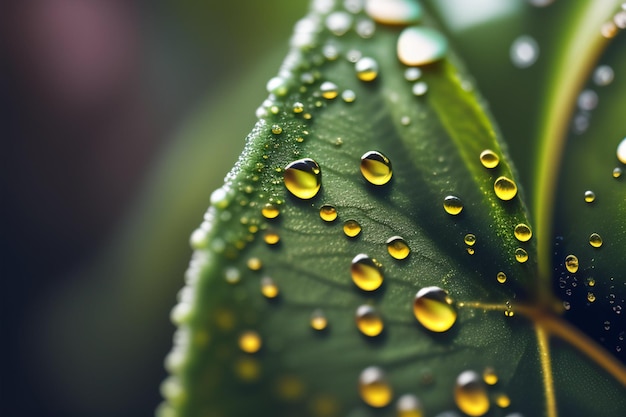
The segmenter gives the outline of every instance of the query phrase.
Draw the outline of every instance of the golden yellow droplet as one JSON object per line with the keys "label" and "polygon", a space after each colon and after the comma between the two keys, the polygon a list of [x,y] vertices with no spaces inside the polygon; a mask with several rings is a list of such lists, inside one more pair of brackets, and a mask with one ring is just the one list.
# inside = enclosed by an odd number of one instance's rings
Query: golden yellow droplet
{"label": "golden yellow droplet", "polygon": [[593,277],[589,277],[587,280],[587,285],[590,287],[594,287],[596,282],[594,278]]}
{"label": "golden yellow droplet", "polygon": [[592,203],[595,199],[596,197],[594,192],[589,190],[584,192],[584,198],[585,202],[590,203]]}
{"label": "golden yellow droplet", "polygon": [[338,89],[337,85],[331,82],[327,81],[321,84],[320,88],[322,96],[326,99],[330,100],[335,99],[338,95]]}
{"label": "golden yellow droplet", "polygon": [[417,292],[413,304],[413,311],[416,318],[422,326],[431,331],[436,332],[444,332],[450,329],[454,324],[457,317],[457,313],[447,292],[440,288],[435,286],[423,288]]}
{"label": "golden yellow droplet", "polygon": [[381,153],[376,151],[369,151],[362,156],[361,159],[360,169],[363,176],[369,183],[376,185],[383,185],[389,182],[392,177],[392,170],[391,163],[387,157]]}
{"label": "golden yellow droplet", "polygon": [[490,404],[486,389],[480,377],[476,372],[467,370],[461,373],[457,378],[454,393],[454,399],[457,406],[462,412],[469,416],[484,416],[489,410]]}
{"label": "golden yellow droplet", "polygon": [[516,225],[514,230],[514,234],[517,240],[522,241],[520,242],[525,242],[531,239],[532,235],[532,232],[529,226],[525,224],[521,223],[517,225]]}
{"label": "golden yellow droplet", "polygon": [[397,417],[423,417],[423,408],[420,401],[415,395],[409,394],[405,394],[398,398],[396,403]]}
{"label": "golden yellow droplet", "polygon": [[321,186],[321,170],[318,164],[313,160],[309,158],[299,160],[295,161],[286,166],[284,172],[284,182],[287,189],[296,197],[303,199],[310,199],[316,196]]}
{"label": "golden yellow droplet", "polygon": [[595,295],[593,292],[588,292],[587,296],[587,300],[590,302],[594,302],[596,300],[596,296]]}
{"label": "golden yellow droplet", "polygon": [[475,235],[470,233],[471,234],[466,234],[464,238],[464,243],[469,246],[473,246],[476,242],[476,237]]}
{"label": "golden yellow droplet", "polygon": [[353,282],[361,289],[365,291],[373,291],[379,288],[383,282],[383,275],[378,262],[374,259],[364,254],[359,254],[353,258],[351,266],[351,274]]}
{"label": "golden yellow droplet", "polygon": [[269,245],[274,245],[278,244],[280,240],[280,236],[274,231],[270,231],[265,232],[264,239],[265,243]]}
{"label": "golden yellow droplet", "polygon": [[516,196],[517,192],[517,187],[514,181],[506,177],[500,176],[494,183],[494,190],[496,195],[499,199],[507,201],[512,199]]}
{"label": "golden yellow droplet", "polygon": [[485,149],[487,150],[482,151],[479,157],[480,159],[481,164],[485,167],[491,169],[497,167],[499,163],[499,158],[497,154],[493,151],[489,149]]}
{"label": "golden yellow droplet", "polygon": [[314,310],[311,316],[310,323],[311,327],[315,330],[320,331],[325,330],[328,324],[328,323],[327,319],[323,311],[319,309],[315,309],[317,310]]}
{"label": "golden yellow droplet", "polygon": [[364,369],[361,373],[358,381],[359,393],[363,401],[371,407],[379,408],[387,406],[392,401],[393,393],[391,386],[387,382],[384,372],[378,367],[373,366]]}
{"label": "golden yellow droplet", "polygon": [[443,208],[446,212],[451,215],[458,215],[463,209],[463,204],[459,197],[453,196],[448,196],[444,198]]}
{"label": "golden yellow droplet", "polygon": [[278,134],[282,133],[283,130],[281,126],[277,125],[273,125],[271,129],[272,133],[277,135]]}
{"label": "golden yellow droplet", "polygon": [[270,203],[266,203],[261,210],[262,215],[266,218],[269,219],[273,219],[279,216],[280,212],[277,206],[274,205]]}
{"label": "golden yellow droplet", "polygon": [[349,219],[351,220],[346,220],[343,225],[343,230],[345,235],[351,238],[353,238],[357,236],[361,233],[361,227],[359,223],[355,220]]}
{"label": "golden yellow droplet", "polygon": [[273,280],[269,277],[264,277],[261,281],[261,291],[263,295],[267,298],[272,299],[279,295],[279,289]]}
{"label": "golden yellow droplet", "polygon": [[326,205],[321,206],[320,209],[319,214],[321,219],[327,222],[331,222],[335,220],[338,216],[337,210],[334,206],[326,204]]}
{"label": "golden yellow droplet", "polygon": [[613,169],[612,174],[613,178],[620,178],[622,174],[622,169],[618,167],[617,167]]}
{"label": "golden yellow droplet", "polygon": [[565,266],[567,270],[571,273],[575,273],[577,272],[579,267],[579,263],[578,259],[575,255],[571,254],[566,256],[565,261]]}
{"label": "golden yellow droplet", "polygon": [[473,255],[475,252],[474,248],[470,247],[467,247],[466,250],[469,255]]}
{"label": "golden yellow droplet", "polygon": [[602,238],[601,237],[598,233],[592,233],[589,238],[589,244],[594,247],[597,248],[602,246],[603,242]]}
{"label": "golden yellow droplet", "polygon": [[495,401],[498,407],[503,408],[508,408],[510,405],[510,398],[505,394],[500,394],[496,396]]}
{"label": "golden yellow droplet", "polygon": [[379,335],[383,331],[384,327],[383,320],[377,311],[371,305],[362,305],[357,308],[355,316],[355,320],[358,330],[363,334],[370,337],[374,337]]}
{"label": "golden yellow droplet", "polygon": [[355,67],[356,72],[357,76],[361,81],[370,82],[377,78],[378,74],[378,64],[373,58],[367,57],[363,57],[356,62]]}
{"label": "golden yellow droplet", "polygon": [[486,384],[491,385],[495,385],[498,381],[498,377],[494,369],[490,367],[487,367],[483,372],[483,379]]}
{"label": "golden yellow droplet", "polygon": [[262,267],[262,261],[258,258],[255,257],[248,259],[247,264],[248,268],[253,271],[257,271],[261,269]]}
{"label": "golden yellow droplet", "polygon": [[301,113],[304,111],[304,107],[303,103],[299,102],[297,102],[293,104],[293,112],[297,114]]}
{"label": "golden yellow droplet", "polygon": [[504,315],[507,317],[513,317],[515,313],[514,312],[511,308],[508,308],[508,309],[504,311]]}
{"label": "golden yellow droplet", "polygon": [[507,278],[506,274],[503,272],[498,272],[496,276],[497,281],[502,284],[506,282]]}
{"label": "golden yellow droplet", "polygon": [[411,251],[407,243],[402,237],[398,236],[393,236],[386,241],[387,249],[389,254],[394,258],[400,260],[407,258]]}
{"label": "golden yellow droplet", "polygon": [[260,336],[257,332],[249,330],[241,333],[239,337],[238,343],[241,350],[247,353],[255,353],[259,351],[262,345],[262,341]]}
{"label": "golden yellow droplet", "polygon": [[515,251],[515,257],[516,261],[520,263],[524,263],[528,261],[529,257],[527,251],[522,248],[517,248]]}

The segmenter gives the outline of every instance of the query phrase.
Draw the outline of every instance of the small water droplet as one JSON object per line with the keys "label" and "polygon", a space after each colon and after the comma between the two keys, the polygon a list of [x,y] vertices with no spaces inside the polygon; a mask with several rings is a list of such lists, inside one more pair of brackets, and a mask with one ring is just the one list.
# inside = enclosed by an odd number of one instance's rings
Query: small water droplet
{"label": "small water droplet", "polygon": [[587,296],[587,300],[592,303],[596,300],[596,297],[594,293],[592,292],[588,292]]}
{"label": "small water droplet", "polygon": [[295,102],[293,105],[293,112],[297,114],[299,114],[303,112],[304,110],[304,104],[300,102]]}
{"label": "small water droplet", "polygon": [[419,81],[412,86],[412,93],[416,96],[421,96],[425,95],[428,91],[428,86],[425,82],[421,81]]}
{"label": "small water droplet", "polygon": [[443,206],[445,211],[449,214],[454,215],[458,215],[463,209],[463,204],[459,197],[453,196],[448,196],[444,198]]}
{"label": "small water droplet", "polygon": [[454,399],[457,406],[460,410],[469,416],[482,416],[488,412],[490,404],[486,389],[479,375],[474,371],[469,370],[462,372],[457,378],[454,393]]}
{"label": "small water droplet", "polygon": [[467,247],[466,250],[469,255],[473,255],[475,253],[475,249],[471,247]]}
{"label": "small water droplet", "polygon": [[411,252],[410,248],[407,243],[402,237],[398,236],[393,236],[386,241],[387,249],[389,254],[394,258],[400,260],[407,258]]}
{"label": "small water droplet", "polygon": [[521,68],[526,68],[531,66],[537,61],[539,54],[539,47],[535,39],[527,35],[522,35],[514,40],[510,49],[510,57],[514,66]]}
{"label": "small water droplet", "polygon": [[255,257],[253,257],[248,259],[247,264],[248,268],[253,271],[257,271],[261,269],[262,267],[262,262],[259,258]]}
{"label": "small water droplet", "polygon": [[266,89],[268,93],[273,94],[277,96],[283,96],[287,94],[288,90],[288,82],[285,78],[279,77],[273,77],[268,81],[266,85]]}
{"label": "small water droplet", "polygon": [[363,176],[369,183],[376,185],[383,185],[388,183],[392,177],[392,168],[390,160],[383,154],[377,151],[369,151],[361,157],[360,169]]}
{"label": "small water droplet", "polygon": [[423,417],[423,409],[422,405],[420,401],[415,395],[409,394],[405,394],[397,399],[396,405],[397,417]]}
{"label": "small water droplet", "polygon": [[377,78],[379,69],[378,64],[373,58],[367,57],[363,57],[355,63],[355,69],[357,77],[362,81],[369,82],[373,81]]}
{"label": "small water droplet", "polygon": [[344,90],[341,95],[343,100],[347,103],[351,103],[355,101],[356,97],[356,95],[354,91],[347,89],[349,90]]}
{"label": "small water droplet", "polygon": [[622,139],[617,148],[616,153],[618,159],[622,164],[626,164],[626,138]]}
{"label": "small water droplet", "polygon": [[506,274],[503,272],[501,271],[497,273],[496,278],[498,282],[502,284],[506,282],[507,278]]}
{"label": "small water droplet", "polygon": [[343,226],[343,230],[345,235],[351,238],[353,238],[359,235],[360,234],[362,229],[359,223],[355,220],[349,219],[344,222]]}
{"label": "small water droplet", "polygon": [[620,178],[622,174],[622,169],[618,167],[617,167],[613,169],[612,174],[613,178]]}
{"label": "small water droplet", "polygon": [[505,394],[498,394],[495,399],[495,401],[498,407],[503,408],[508,408],[510,405],[510,398]]}
{"label": "small water droplet", "polygon": [[439,32],[433,29],[419,26],[404,28],[397,41],[397,55],[399,60],[404,64],[408,66],[419,66],[431,63],[440,60],[445,56],[448,46],[445,37]]}
{"label": "small water droplet", "polygon": [[493,151],[489,149],[485,149],[487,150],[482,151],[479,157],[480,159],[481,164],[485,167],[491,169],[497,167],[499,163],[499,158],[497,154]]}
{"label": "small water droplet", "polygon": [[320,206],[320,209],[319,214],[321,219],[327,222],[333,222],[338,216],[337,210],[334,206],[327,204]]}
{"label": "small water droplet", "polygon": [[261,280],[261,291],[263,295],[267,298],[271,299],[276,298],[279,294],[279,289],[271,277],[263,277]]}
{"label": "small water droplet", "polygon": [[336,98],[338,94],[338,88],[336,84],[332,82],[328,81],[324,81],[320,86],[321,95],[326,99],[331,100]]}
{"label": "small water droplet", "polygon": [[281,126],[274,124],[271,129],[272,133],[276,135],[281,134],[283,130]]}
{"label": "small water droplet", "polygon": [[391,25],[406,25],[416,23],[421,18],[422,10],[419,4],[414,0],[366,0],[365,10],[370,17],[379,23]]}
{"label": "small water droplet", "polygon": [[322,310],[318,309],[317,309],[313,311],[313,312],[310,319],[310,324],[313,329],[319,331],[325,330],[328,324],[327,318]]}
{"label": "small water droplet", "polygon": [[410,117],[406,116],[402,116],[401,120],[401,124],[404,126],[408,126],[411,122],[411,121]]}
{"label": "small water droplet", "polygon": [[579,267],[579,263],[578,259],[575,255],[571,254],[566,256],[565,261],[565,266],[567,270],[571,273],[575,273],[577,272]]}
{"label": "small water droplet", "polygon": [[238,341],[239,346],[241,350],[247,353],[255,353],[259,351],[262,345],[262,340],[260,336],[257,332],[249,330],[250,331],[245,331],[240,334]]}
{"label": "small water droplet", "polygon": [[284,170],[284,182],[287,189],[295,196],[301,199],[310,199],[316,196],[321,186],[321,170],[318,164],[313,160],[309,158],[305,158],[293,162],[286,166]]}
{"label": "small water droplet", "polygon": [[596,196],[594,192],[589,190],[586,190],[584,194],[584,198],[585,202],[590,203],[591,203],[594,201],[595,201]]}
{"label": "small water droplet", "polygon": [[383,282],[383,276],[380,264],[374,259],[364,254],[359,254],[353,258],[351,265],[351,273],[352,279],[356,286],[365,291],[373,291],[379,288]]}
{"label": "small water droplet", "polygon": [[483,372],[483,379],[486,384],[491,385],[495,385],[498,381],[498,377],[494,369],[490,367],[487,367]]}
{"label": "small water droplet", "polygon": [[379,408],[387,406],[392,400],[393,396],[393,392],[382,369],[378,367],[373,366],[364,369],[360,374],[358,382],[360,396],[365,403],[372,407]]}
{"label": "small water droplet", "polygon": [[529,257],[527,251],[522,248],[517,248],[515,251],[515,257],[516,261],[520,263],[524,263],[528,261]]}
{"label": "small water droplet", "polygon": [[601,247],[603,243],[603,241],[601,237],[598,233],[592,233],[589,238],[589,244],[594,247],[597,248]]}
{"label": "small water droplet", "polygon": [[269,219],[273,219],[279,216],[280,212],[277,206],[274,205],[270,203],[266,203],[261,210],[262,215],[266,218]]}
{"label": "small water droplet", "polygon": [[595,279],[591,277],[590,276],[587,280],[587,285],[590,287],[594,287],[595,285]]}
{"label": "small water droplet", "polygon": [[371,38],[374,34],[376,29],[376,25],[372,20],[368,19],[361,19],[357,22],[355,30],[359,36],[365,39]]}
{"label": "small water droplet", "polygon": [[436,332],[444,332],[450,329],[454,324],[457,317],[457,313],[450,298],[445,290],[435,286],[423,288],[417,292],[413,304],[413,311],[416,318],[422,326],[431,331]]}
{"label": "small water droplet", "polygon": [[322,52],[322,53],[327,60],[332,61],[336,60],[337,59],[339,55],[339,51],[337,47],[336,46],[331,44],[328,44],[323,47]]}
{"label": "small water droplet", "polygon": [[596,108],[598,104],[598,96],[596,92],[592,90],[587,89],[582,91],[578,97],[577,102],[578,107],[582,110],[586,111],[590,111]]}
{"label": "small water droplet", "polygon": [[422,72],[420,68],[416,67],[410,67],[405,70],[404,75],[405,79],[408,81],[416,81],[422,76]]}
{"label": "small water droplet", "polygon": [[601,26],[600,31],[601,35],[606,38],[609,39],[613,38],[618,32],[618,28],[616,24],[612,21],[607,21],[609,22],[606,22]]}
{"label": "small water droplet", "polygon": [[613,18],[613,21],[618,28],[622,29],[626,29],[626,11],[623,10],[616,13]]}
{"label": "small water droplet", "polygon": [[464,243],[469,246],[473,246],[476,242],[476,237],[475,235],[470,233],[471,234],[466,234],[464,238]]}
{"label": "small water droplet", "polygon": [[519,223],[521,224],[516,225],[514,231],[514,235],[516,239],[522,242],[526,242],[531,239],[532,235],[532,232],[529,226],[523,223]]}
{"label": "small water droplet", "polygon": [[270,230],[264,234],[264,240],[266,244],[271,245],[275,245],[279,243],[280,239],[280,237],[278,233],[274,231]]}
{"label": "small water droplet", "polygon": [[326,21],[326,25],[327,29],[331,31],[335,36],[341,36],[345,34],[350,28],[352,24],[352,17],[349,13],[341,11],[336,11],[327,16]]}
{"label": "small water droplet", "polygon": [[601,86],[607,86],[613,81],[614,77],[614,73],[613,69],[609,66],[605,65],[601,65],[594,70],[593,76],[593,80],[596,85]]}
{"label": "small water droplet", "polygon": [[378,312],[371,305],[362,305],[357,308],[355,315],[355,320],[358,330],[363,334],[370,337],[378,336],[383,330],[384,326],[382,318]]}
{"label": "small water droplet", "polygon": [[517,192],[517,187],[514,181],[506,177],[500,176],[494,183],[494,190],[497,197],[502,200],[507,201],[512,199],[516,196]]}

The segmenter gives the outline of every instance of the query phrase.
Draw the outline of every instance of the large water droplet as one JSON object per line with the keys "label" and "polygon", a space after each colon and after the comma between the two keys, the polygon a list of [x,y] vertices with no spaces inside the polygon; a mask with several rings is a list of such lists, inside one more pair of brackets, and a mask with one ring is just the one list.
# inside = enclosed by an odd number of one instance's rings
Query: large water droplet
{"label": "large water droplet", "polygon": [[517,187],[514,181],[506,177],[500,176],[494,183],[494,189],[496,196],[502,200],[508,201],[512,199],[516,196],[517,192]]}
{"label": "large water droplet", "polygon": [[416,319],[427,329],[434,332],[444,332],[450,329],[454,324],[457,317],[457,313],[447,292],[440,288],[435,286],[423,288],[417,292],[413,304],[413,309]]}
{"label": "large water droplet", "polygon": [[522,242],[525,242],[531,239],[532,235],[532,232],[529,226],[523,223],[519,223],[521,224],[516,225],[514,231],[514,235],[516,239]]}
{"label": "large water droplet", "polygon": [[491,169],[497,167],[499,163],[499,158],[497,154],[493,151],[489,149],[485,149],[487,150],[482,151],[479,157],[480,159],[481,164],[485,167]]}
{"label": "large water droplet", "polygon": [[575,273],[577,272],[579,267],[579,263],[578,259],[575,255],[571,254],[566,256],[565,261],[565,266],[567,270],[571,273]]}
{"label": "large water droplet", "polygon": [[444,200],[443,206],[445,211],[449,214],[453,215],[457,215],[461,212],[463,208],[463,204],[459,197],[453,196],[446,196]]}
{"label": "large water droplet", "polygon": [[374,259],[364,254],[359,254],[353,258],[351,266],[351,274],[353,282],[361,289],[365,291],[373,291],[379,288],[383,282],[383,275],[379,263]]}
{"label": "large water droplet", "polygon": [[393,258],[401,260],[407,258],[411,251],[407,243],[402,237],[398,236],[393,236],[386,241],[387,248],[388,252]]}
{"label": "large water droplet", "polygon": [[406,25],[416,23],[421,18],[422,12],[420,5],[414,0],[366,0],[365,9],[369,16],[377,22],[390,25]]}
{"label": "large water droplet", "polygon": [[403,30],[398,39],[397,46],[397,51],[398,59],[404,64],[410,66],[419,66],[431,63],[440,60],[445,56],[448,46],[445,37],[439,32],[433,29],[424,27],[413,26]]}
{"label": "large water droplet", "polygon": [[363,176],[369,183],[376,185],[383,185],[389,182],[392,177],[392,168],[390,160],[383,154],[377,151],[369,151],[362,156],[361,159],[360,169]]}
{"label": "large water droplet", "polygon": [[301,199],[311,199],[317,194],[321,186],[321,170],[318,164],[313,160],[309,158],[299,160],[295,161],[286,166],[284,172],[284,182],[287,189],[295,196]]}
{"label": "large water droplet", "polygon": [[476,372],[467,370],[461,373],[457,378],[454,393],[455,403],[461,411],[469,416],[482,416],[488,412],[490,405],[488,395],[485,387],[480,377]]}
{"label": "large water droplet", "polygon": [[384,326],[382,318],[378,312],[371,305],[362,305],[357,308],[355,315],[355,320],[357,327],[361,333],[367,336],[372,337],[378,336],[383,330]]}
{"label": "large water droplet", "polygon": [[539,53],[539,47],[536,41],[531,37],[527,35],[524,35],[517,38],[512,44],[510,50],[510,57],[514,65],[519,68],[526,68],[531,66],[537,61]]}
{"label": "large water droplet", "polygon": [[597,248],[601,247],[603,243],[603,241],[601,237],[598,233],[592,233],[589,238],[589,244],[594,247]]}
{"label": "large water droplet", "polygon": [[254,353],[260,350],[262,344],[262,340],[260,336],[257,332],[253,331],[245,331],[240,334],[238,341],[239,346],[241,350],[247,353]]}
{"label": "large water droplet", "polygon": [[362,229],[359,223],[355,220],[349,219],[344,222],[343,226],[343,230],[345,235],[351,238],[353,238],[359,235],[360,234]]}
{"label": "large water droplet", "polygon": [[381,368],[372,366],[365,369],[360,374],[358,382],[360,396],[365,403],[372,407],[379,408],[384,407],[392,401],[393,393],[391,387],[387,381],[384,373]]}
{"label": "large water droplet", "polygon": [[363,57],[356,62],[355,67],[356,75],[361,81],[370,82],[376,79],[378,75],[378,63],[373,58],[367,57]]}

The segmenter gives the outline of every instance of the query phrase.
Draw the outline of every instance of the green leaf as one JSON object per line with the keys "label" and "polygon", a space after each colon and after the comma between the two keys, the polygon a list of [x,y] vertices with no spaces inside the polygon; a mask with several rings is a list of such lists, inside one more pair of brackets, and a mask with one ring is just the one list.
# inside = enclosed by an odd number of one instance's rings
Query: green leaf
{"label": "green leaf", "polygon": [[[554,312],[550,283],[538,275],[536,236],[522,243],[512,233],[519,223],[534,227],[525,207],[522,187],[498,130],[458,59],[449,50],[443,59],[421,67],[420,80],[408,82],[395,48],[403,27],[377,24],[374,36],[361,36],[354,30],[334,35],[327,27],[348,18],[358,28],[368,15],[322,10],[324,2],[317,2],[308,16],[296,28],[292,49],[277,78],[269,83],[270,97],[258,111],[260,119],[247,139],[245,150],[223,187],[214,192],[204,221],[191,237],[195,252],[172,319],[179,325],[173,350],[165,362],[171,374],[161,388],[167,401],[160,409],[161,416],[199,416],[280,415],[343,416],[395,415],[396,402],[408,394],[417,397],[426,416],[443,413],[502,416],[517,412],[527,415],[618,415],[626,406],[624,368]],[[302,198],[285,188],[285,180],[303,174],[285,171],[289,165],[306,157],[316,161],[321,172],[321,189]],[[437,309],[442,332],[434,331],[422,314],[414,314],[415,294],[429,286],[444,289],[452,301],[442,300]],[[372,185],[361,172],[361,158],[373,150],[390,159],[393,176],[385,185]],[[361,253],[368,256],[384,278],[381,286],[370,292],[359,287],[352,265]],[[376,62],[378,75],[371,81],[360,80],[350,59],[355,52]],[[359,379],[382,371],[386,376],[376,400],[359,389]],[[380,334],[368,337],[355,316],[362,305],[375,311],[369,325],[384,327]],[[497,197],[494,185],[500,176],[517,182],[518,194],[507,202]],[[472,397],[478,402],[473,411],[466,407],[457,379],[477,376]],[[404,260],[391,257],[386,241],[400,235],[412,251]],[[444,202],[450,195],[462,200],[463,210],[455,216],[445,211]],[[485,168],[478,157],[487,148],[500,157],[497,167]],[[319,217],[322,205],[333,205],[339,217],[328,222]],[[358,221],[361,232],[352,238],[344,232],[345,221]],[[494,386],[482,381],[482,373],[493,368],[498,378]],[[311,319],[323,315],[328,325],[322,330],[313,329]],[[425,94],[413,94],[415,81],[428,88]],[[354,92],[354,101],[341,98],[347,90]],[[425,17],[419,27],[433,27],[433,22]],[[507,279],[496,280],[501,271]]]}

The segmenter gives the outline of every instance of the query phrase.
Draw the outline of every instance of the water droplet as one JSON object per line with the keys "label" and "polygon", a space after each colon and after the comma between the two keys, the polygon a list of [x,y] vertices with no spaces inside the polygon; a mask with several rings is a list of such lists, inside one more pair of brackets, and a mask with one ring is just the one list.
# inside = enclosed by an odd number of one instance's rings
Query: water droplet
{"label": "water droplet", "polygon": [[293,105],[293,112],[297,114],[302,113],[304,110],[304,104],[300,102],[295,102]]}
{"label": "water droplet", "polygon": [[445,211],[449,214],[453,215],[457,215],[461,212],[463,208],[463,204],[459,197],[453,196],[447,196],[444,200],[443,206]]}
{"label": "water droplet", "polygon": [[416,67],[410,67],[405,70],[404,75],[405,79],[408,81],[415,81],[419,79],[422,75],[422,72],[420,68]]}
{"label": "water droplet", "polygon": [[283,130],[281,126],[277,125],[273,125],[271,129],[272,133],[276,135],[281,134]]}
{"label": "water droplet", "polygon": [[393,393],[391,387],[387,381],[384,373],[381,368],[373,366],[364,369],[360,374],[358,383],[360,396],[365,403],[372,407],[379,408],[387,406],[392,401]]}
{"label": "water droplet", "polygon": [[347,103],[351,103],[355,101],[356,97],[356,95],[354,91],[350,90],[344,90],[341,95],[343,100]]}
{"label": "water droplet", "polygon": [[498,407],[503,408],[508,408],[510,405],[510,398],[505,394],[498,394],[495,399],[495,401]]}
{"label": "water droplet", "polygon": [[353,238],[359,235],[360,234],[362,229],[359,223],[355,220],[349,219],[344,222],[343,226],[343,230],[345,235],[351,238]]}
{"label": "water droplet", "polygon": [[596,197],[594,192],[589,190],[584,192],[584,198],[585,202],[590,203],[594,202]]}
{"label": "water droplet", "polygon": [[421,81],[419,81],[412,86],[412,93],[416,96],[421,96],[425,95],[428,91],[428,86],[425,82]]}
{"label": "water droplet", "polygon": [[226,281],[230,284],[235,284],[239,282],[241,278],[241,276],[240,272],[237,268],[233,267],[230,267],[225,269],[224,273],[224,277]]}
{"label": "water droplet", "polygon": [[369,151],[362,156],[361,159],[360,169],[363,176],[369,183],[376,185],[383,185],[389,182],[392,177],[392,168],[390,160],[386,156],[379,152],[375,151]]}
{"label": "water droplet", "polygon": [[618,30],[618,29],[614,22],[610,21],[609,22],[605,22],[601,27],[600,31],[602,36],[608,39],[612,38],[617,34]]}
{"label": "water droplet", "polygon": [[531,66],[537,61],[539,54],[539,47],[536,41],[531,37],[527,35],[522,35],[514,40],[510,49],[510,57],[514,66],[521,68],[526,68]]}
{"label": "water droplet", "polygon": [[407,243],[402,237],[398,236],[393,236],[386,241],[387,249],[389,254],[394,258],[400,260],[407,258],[411,251]]}
{"label": "water droplet", "polygon": [[370,337],[374,337],[379,335],[383,331],[384,327],[383,321],[379,313],[371,305],[362,305],[357,308],[355,316],[355,320],[358,330],[363,334]]}
{"label": "water droplet", "polygon": [[397,417],[423,417],[423,408],[421,403],[418,398],[414,395],[410,394],[405,394],[398,398],[396,403]]}
{"label": "water droplet", "polygon": [[280,239],[280,237],[278,233],[270,230],[265,233],[264,238],[265,243],[269,245],[275,245],[279,243]]}
{"label": "water droplet", "polygon": [[288,90],[288,82],[285,78],[279,77],[273,77],[268,81],[266,85],[266,89],[268,93],[273,94],[277,96],[283,96],[287,94]]}
{"label": "water droplet", "polygon": [[371,38],[374,34],[376,29],[376,25],[372,20],[368,19],[362,19],[357,22],[355,30],[359,36],[365,39]]}
{"label": "water droplet", "polygon": [[486,384],[491,385],[495,385],[498,381],[498,377],[494,369],[490,367],[487,367],[483,372],[483,379]]}
{"label": "water droplet", "polygon": [[595,285],[595,279],[591,277],[590,276],[587,280],[587,285],[590,287],[594,287]]}
{"label": "water droplet", "polygon": [[453,326],[457,317],[457,313],[450,298],[445,290],[435,286],[423,288],[417,292],[413,304],[413,311],[416,318],[422,326],[431,331],[436,332],[445,332]]}
{"label": "water droplet", "polygon": [[578,259],[575,255],[571,254],[566,256],[565,261],[565,266],[567,270],[571,273],[575,273],[577,272],[579,267],[579,263]]}
{"label": "water droplet", "polygon": [[596,92],[592,90],[587,89],[587,90],[582,91],[578,98],[577,102],[578,106],[581,110],[590,111],[596,108],[598,104],[598,96]]}
{"label": "water droplet", "polygon": [[482,416],[488,412],[490,405],[486,389],[479,375],[473,371],[469,370],[463,372],[457,377],[454,394],[455,403],[460,410],[469,416]]}
{"label": "water droplet", "polygon": [[512,199],[516,196],[517,192],[517,187],[514,181],[506,177],[500,176],[494,183],[494,189],[496,196],[502,200],[508,201]]}
{"label": "water droplet", "polygon": [[378,64],[373,58],[367,57],[363,57],[357,61],[355,65],[355,69],[357,77],[362,81],[369,82],[373,81],[377,78],[379,69]]}
{"label": "water droplet", "polygon": [[353,258],[351,265],[351,273],[352,279],[356,286],[365,291],[373,291],[379,288],[383,282],[383,275],[379,263],[374,259],[364,254],[359,254]]}
{"label": "water droplet", "polygon": [[346,54],[346,59],[350,62],[356,63],[362,56],[362,55],[361,51],[354,49],[350,49]]}
{"label": "water droplet", "polygon": [[313,160],[309,158],[305,158],[293,162],[286,166],[284,170],[284,182],[287,189],[295,196],[301,199],[310,199],[316,196],[321,186],[321,170],[318,164]]}
{"label": "water droplet", "polygon": [[335,207],[331,205],[325,204],[320,207],[320,209],[319,214],[321,219],[327,222],[331,222],[335,220],[339,216]]}
{"label": "water droplet", "polygon": [[475,235],[470,233],[471,234],[466,234],[464,238],[464,243],[469,246],[473,246],[476,242],[476,237]]}
{"label": "water droplet", "polygon": [[516,225],[514,230],[514,234],[516,239],[522,242],[526,242],[531,239],[532,236],[532,232],[529,226],[523,223],[519,223],[521,224]]}
{"label": "water droplet", "polygon": [[439,32],[433,29],[424,27],[414,26],[403,30],[398,39],[397,44],[397,54],[400,61],[407,66],[419,66],[431,63],[440,60],[445,56],[448,46],[445,37]]}
{"label": "water droplet", "polygon": [[603,241],[601,237],[598,233],[592,233],[589,238],[589,244],[594,247],[597,248],[601,247],[603,243]]}
{"label": "water droplet", "polygon": [[522,248],[517,248],[515,251],[515,257],[516,261],[520,263],[524,263],[527,262],[529,257],[527,251]]}
{"label": "water droplet", "polygon": [[190,237],[190,244],[191,248],[196,250],[206,248],[209,243],[209,239],[207,231],[202,228],[196,228]]}
{"label": "water droplet", "polygon": [[594,293],[592,292],[588,292],[587,296],[587,300],[592,303],[596,300],[596,297]]}
{"label": "water droplet", "polygon": [[607,86],[613,81],[614,77],[614,73],[613,69],[609,66],[605,65],[601,65],[594,70],[593,76],[593,80],[596,85],[601,86]]}
{"label": "water droplet", "polygon": [[311,316],[310,323],[311,327],[315,330],[320,331],[325,330],[328,324],[328,323],[327,319],[323,311],[319,309],[315,309],[317,310],[314,310]]}
{"label": "water droplet", "polygon": [[350,28],[352,24],[352,17],[349,13],[341,11],[336,11],[327,16],[326,21],[326,25],[327,29],[331,31],[335,36],[341,36],[345,34]]}
{"label": "water droplet", "polygon": [[475,253],[475,249],[471,247],[467,247],[466,250],[469,255],[473,255]]}
{"label": "water droplet", "polygon": [[617,148],[616,153],[618,159],[621,163],[626,164],[626,138],[623,138]]}
{"label": "water droplet", "polygon": [[332,61],[336,60],[337,59],[339,55],[339,51],[337,47],[336,46],[331,44],[328,44],[323,47],[322,53],[327,60]]}
{"label": "water droplet", "polygon": [[245,331],[240,334],[238,341],[239,346],[241,350],[247,353],[254,353],[259,351],[262,345],[262,340],[260,336],[257,332],[253,331]]}
{"label": "water droplet", "polygon": [[482,151],[479,157],[480,159],[481,164],[485,167],[491,169],[497,167],[499,163],[499,158],[497,154],[493,151],[489,149],[485,149],[487,150]]}
{"label": "water droplet", "polygon": [[502,272],[498,272],[496,276],[497,281],[502,284],[506,282],[507,278],[506,274],[505,273],[501,271]]}
{"label": "water droplet", "polygon": [[262,267],[262,261],[258,258],[255,257],[248,259],[247,264],[248,268],[253,271],[257,271],[261,269]]}
{"label": "water droplet", "polygon": [[620,178],[622,174],[622,169],[618,167],[616,167],[615,169],[614,167],[612,174],[613,178]]}
{"label": "water droplet", "polygon": [[263,295],[267,298],[272,299],[277,297],[279,293],[279,289],[273,280],[269,277],[263,277],[261,280],[261,291]]}
{"label": "water droplet", "polygon": [[322,96],[326,99],[331,100],[336,98],[338,94],[338,88],[336,84],[329,81],[326,81],[321,84],[320,89]]}
{"label": "water droplet", "polygon": [[411,121],[410,117],[406,116],[403,116],[401,119],[401,124],[404,126],[408,126],[411,122]]}
{"label": "water droplet", "polygon": [[418,22],[422,14],[422,10],[419,4],[414,0],[367,0],[365,7],[367,14],[378,23],[393,25],[406,25]]}
{"label": "water droplet", "polygon": [[269,219],[273,219],[277,217],[280,213],[278,207],[270,203],[266,203],[263,207],[261,211],[262,215],[266,218]]}
{"label": "water droplet", "polygon": [[613,20],[613,21],[618,28],[622,29],[626,29],[626,11],[619,11],[614,15]]}

